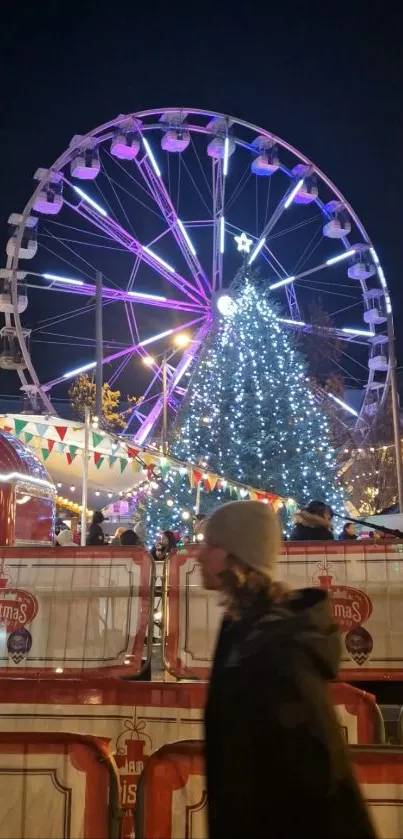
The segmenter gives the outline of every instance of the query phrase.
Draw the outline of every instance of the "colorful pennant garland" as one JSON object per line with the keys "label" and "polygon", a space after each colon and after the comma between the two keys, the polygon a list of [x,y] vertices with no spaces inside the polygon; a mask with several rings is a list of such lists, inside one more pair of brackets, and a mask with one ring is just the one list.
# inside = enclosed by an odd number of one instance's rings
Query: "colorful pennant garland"
{"label": "colorful pennant garland", "polygon": [[92,434],[93,448],[97,448],[100,444],[104,438],[103,439],[103,435],[98,433],[99,432],[92,432]]}

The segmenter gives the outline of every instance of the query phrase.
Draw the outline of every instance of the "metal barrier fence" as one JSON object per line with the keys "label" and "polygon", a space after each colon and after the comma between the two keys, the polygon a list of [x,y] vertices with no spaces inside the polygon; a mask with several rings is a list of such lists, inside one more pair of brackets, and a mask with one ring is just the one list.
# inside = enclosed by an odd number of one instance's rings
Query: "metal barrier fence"
{"label": "metal barrier fence", "polygon": [[[207,839],[207,792],[204,774],[203,741],[189,741],[167,744],[150,758],[140,778],[136,814],[136,839],[174,839],[185,836],[189,839]],[[354,746],[350,751],[354,769],[361,786],[375,824],[380,839],[400,839],[403,833],[403,749],[395,747]],[[268,790],[268,806],[270,806],[270,790]]]}
{"label": "metal barrier fence", "polygon": [[[384,679],[403,680],[403,547],[401,543],[385,541],[374,545],[365,542],[287,543],[278,562],[278,578],[294,589],[321,585],[330,595],[335,621],[339,624],[343,639],[343,649],[340,675],[343,680],[375,680]],[[166,566],[164,590],[163,646],[165,667],[176,678],[204,679],[208,677],[214,644],[221,616],[221,610],[216,592],[208,592],[203,589],[200,571],[197,560],[198,548],[191,544],[171,555]]]}
{"label": "metal barrier fence", "polygon": [[86,549],[53,549],[11,548],[0,551],[0,629],[0,675],[42,676],[50,673],[74,676],[84,673],[100,675],[139,676],[149,661],[152,638],[153,608],[154,564],[144,548]]}
{"label": "metal barrier fence", "polygon": [[96,738],[74,734],[33,733],[25,731],[16,733],[0,733],[0,839],[31,839],[36,836],[51,839],[117,839],[121,833],[121,820],[117,771],[107,743]]}
{"label": "metal barrier fence", "polygon": [[[143,548],[3,549],[0,556],[0,674],[41,676],[50,672],[61,675],[111,675],[139,677],[150,662],[152,641],[159,643],[161,636],[165,669],[175,678],[204,679],[208,677],[214,643],[221,616],[221,608],[216,593],[203,590],[197,558],[198,546],[189,545],[172,554],[165,565],[163,586],[160,576],[161,570]],[[403,544],[385,541],[381,544],[352,543],[288,543],[278,561],[278,576],[292,587],[321,586],[329,591],[335,619],[343,634],[342,678],[346,680],[403,679]],[[159,576],[155,600],[154,587],[156,571]]]}

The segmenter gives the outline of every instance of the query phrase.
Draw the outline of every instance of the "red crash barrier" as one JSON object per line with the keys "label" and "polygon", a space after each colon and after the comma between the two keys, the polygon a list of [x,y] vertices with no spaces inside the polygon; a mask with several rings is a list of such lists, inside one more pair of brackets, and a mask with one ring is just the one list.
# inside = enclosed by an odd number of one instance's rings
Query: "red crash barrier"
{"label": "red crash barrier", "polygon": [[41,837],[81,837],[85,839],[117,839],[120,834],[120,820],[118,806],[118,782],[114,765],[108,751],[107,743],[96,738],[70,734],[45,734],[25,732],[23,733],[0,733],[0,769],[2,781],[0,787],[0,839],[30,839],[34,836]]}
{"label": "red crash barrier", "polygon": [[[206,690],[206,684],[133,682],[112,678],[105,679],[95,678],[61,679],[0,679],[0,730],[12,733],[15,729],[27,732],[27,739],[36,733],[45,731],[50,739],[60,732],[76,732],[83,736],[90,733],[98,738],[107,739],[115,760],[120,786],[120,805],[123,811],[122,839],[127,839],[133,832],[133,809],[135,805],[138,779],[149,757],[166,743],[182,739],[203,737],[203,718]],[[48,836],[39,832],[36,836]],[[73,839],[80,834],[72,834]]]}
{"label": "red crash barrier", "polygon": [[148,662],[143,660],[149,625],[152,626],[153,580],[153,562],[144,548],[105,548],[99,549],[77,548],[13,548],[0,550],[0,675],[41,676],[51,673],[70,675],[113,675],[138,676]]}
{"label": "red crash barrier", "polygon": [[140,839],[171,839],[181,837],[202,839],[207,836],[207,793],[204,772],[203,741],[184,741],[166,745],[150,757],[139,783],[136,810],[136,836]]}
{"label": "red crash barrier", "polygon": [[400,839],[403,835],[403,748],[395,746],[377,747],[366,747],[354,746],[350,749],[356,775],[363,790],[364,796],[369,806],[380,839]]}
{"label": "red crash barrier", "polygon": [[[174,839],[180,836],[189,839],[204,839],[207,835],[207,794],[203,761],[203,742],[188,741],[166,745],[150,758],[140,779],[136,811],[136,839]],[[398,747],[357,747],[351,747],[351,756],[355,772],[367,802],[380,839],[400,839],[403,834],[403,750]]]}
{"label": "red crash barrier", "polygon": [[[403,544],[394,540],[384,540],[375,544],[362,542],[286,543],[278,564],[278,577],[294,589],[315,586],[325,588],[330,594],[334,617],[340,628],[343,639],[341,678],[346,681],[391,679],[403,681]],[[189,545],[172,554],[167,562],[164,592],[165,607],[164,650],[166,668],[176,677],[183,678],[203,679],[208,676],[214,644],[221,616],[221,611],[216,593],[203,591],[200,571],[197,561],[198,549],[197,545]]]}
{"label": "red crash barrier", "polygon": [[330,686],[331,699],[337,713],[347,744],[380,744],[385,742],[385,731],[382,715],[374,695],[342,682],[332,682]]}
{"label": "red crash barrier", "polygon": [[[78,679],[4,679],[0,680],[0,729],[10,736],[16,730],[24,730],[27,738],[44,731],[49,739],[73,731],[82,737],[90,733],[100,739],[108,741],[110,750],[114,755],[120,786],[120,805],[124,813],[122,836],[126,839],[133,831],[132,815],[136,800],[138,779],[146,763],[160,748],[173,741],[203,738],[203,718],[207,687],[203,682],[184,683],[131,682],[119,679],[84,678]],[[376,742],[379,738],[377,710],[374,697],[348,685],[332,684],[330,690],[345,736],[349,743],[361,743]]]}

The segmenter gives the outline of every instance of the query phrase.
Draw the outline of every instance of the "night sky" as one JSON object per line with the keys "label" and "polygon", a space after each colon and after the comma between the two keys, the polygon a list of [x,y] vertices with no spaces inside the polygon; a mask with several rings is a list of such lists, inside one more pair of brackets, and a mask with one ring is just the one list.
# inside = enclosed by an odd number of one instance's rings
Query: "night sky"
{"label": "night sky", "polygon": [[369,232],[383,264],[392,295],[400,361],[403,365],[403,331],[400,326],[403,304],[402,279],[402,250],[403,138],[402,134],[403,30],[401,18],[388,2],[320,3],[289,3],[283,1],[272,5],[251,3],[238,12],[233,4],[127,4],[71,3],[7,4],[2,12],[0,43],[0,84],[2,116],[0,123],[0,236],[4,248],[7,236],[6,219],[11,212],[21,212],[34,187],[32,176],[37,167],[50,165],[66,147],[74,134],[83,133],[121,113],[162,106],[184,105],[221,111],[263,126],[296,146],[324,170],[349,200]]}

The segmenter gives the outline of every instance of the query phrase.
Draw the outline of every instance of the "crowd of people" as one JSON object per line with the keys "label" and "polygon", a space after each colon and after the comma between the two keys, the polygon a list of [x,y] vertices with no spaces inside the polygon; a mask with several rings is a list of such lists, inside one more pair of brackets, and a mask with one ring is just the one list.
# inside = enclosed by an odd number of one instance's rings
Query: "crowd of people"
{"label": "crowd of people", "polygon": [[[334,512],[330,506],[324,502],[316,500],[312,500],[307,506],[296,513],[294,517],[294,525],[290,537],[290,541],[327,541],[337,539],[341,541],[354,541],[360,538],[357,534],[355,523],[350,521],[346,522],[337,538],[334,534]],[[372,530],[364,537],[375,540],[384,538],[384,534],[380,531],[376,530]]]}
{"label": "crowd of people", "polygon": [[[323,501],[313,500],[306,507],[299,510],[293,517],[293,527],[289,537],[289,541],[327,541],[337,539],[343,541],[354,541],[359,539],[354,522],[347,521],[337,537],[334,531],[334,513],[331,507]],[[103,528],[105,517],[101,511],[94,511],[86,542],[88,547],[97,547],[105,545],[116,546],[137,546],[145,544],[145,533],[143,524],[139,522],[132,527],[118,526],[112,539],[108,537]],[[155,543],[151,551],[154,560],[164,560],[176,546],[178,542],[178,536],[171,530],[166,530],[161,533],[159,541]],[[61,547],[77,546],[77,541],[68,527],[63,526],[57,534],[56,539],[56,544]],[[196,514],[193,520],[193,532],[196,540],[202,538],[203,524],[206,517],[202,514]],[[364,538],[375,540],[384,538],[384,533],[372,529]]]}

